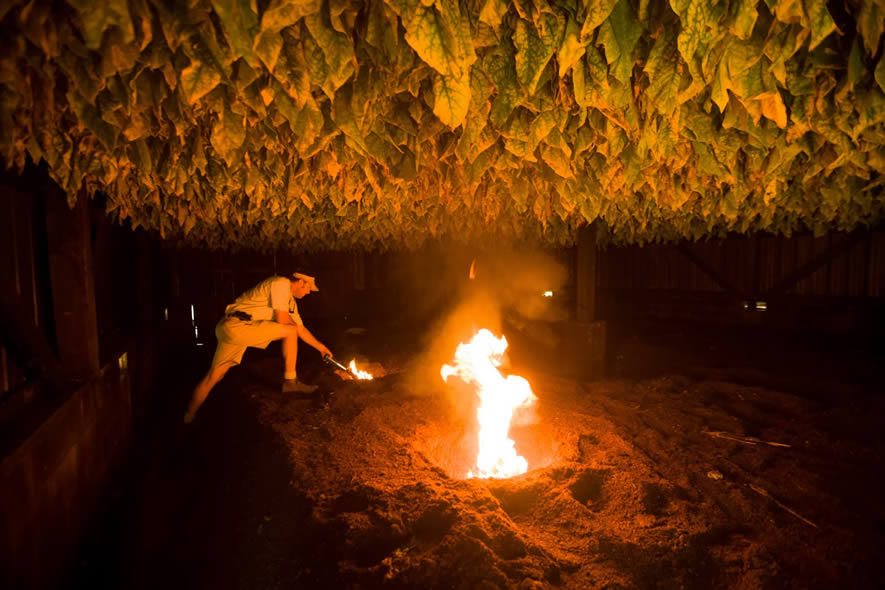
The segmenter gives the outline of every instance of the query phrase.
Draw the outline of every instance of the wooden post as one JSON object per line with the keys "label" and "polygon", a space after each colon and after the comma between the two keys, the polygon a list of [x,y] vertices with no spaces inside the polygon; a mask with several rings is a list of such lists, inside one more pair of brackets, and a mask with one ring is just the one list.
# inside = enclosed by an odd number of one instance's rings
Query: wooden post
{"label": "wooden post", "polygon": [[596,281],[597,259],[596,230],[595,226],[590,225],[580,228],[578,235],[576,269],[576,303],[577,321],[586,322],[596,320],[596,304],[597,286]]}
{"label": "wooden post", "polygon": [[137,274],[136,279],[137,291],[134,295],[137,306],[135,313],[137,324],[135,344],[134,377],[132,384],[132,402],[134,413],[139,417],[143,417],[147,403],[147,397],[154,384],[158,366],[156,355],[158,343],[157,317],[153,294],[153,257],[152,246],[144,232],[137,234]]}
{"label": "wooden post", "polygon": [[59,357],[63,367],[77,376],[89,378],[97,374],[100,368],[99,345],[92,248],[87,196],[82,191],[73,210],[68,207],[65,194],[54,185],[49,184],[45,194],[46,208],[47,236],[54,316]]}
{"label": "wooden post", "polygon": [[353,290],[361,291],[366,289],[365,253],[362,251],[355,250],[352,255],[353,285]]}

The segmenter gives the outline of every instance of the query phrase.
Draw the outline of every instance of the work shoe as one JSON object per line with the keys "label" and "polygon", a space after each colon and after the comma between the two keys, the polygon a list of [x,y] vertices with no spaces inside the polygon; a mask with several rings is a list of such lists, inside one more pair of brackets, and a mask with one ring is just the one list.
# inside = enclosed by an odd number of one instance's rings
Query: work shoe
{"label": "work shoe", "polygon": [[317,390],[318,386],[306,384],[295,379],[287,379],[283,381],[282,390],[283,393],[312,393]]}

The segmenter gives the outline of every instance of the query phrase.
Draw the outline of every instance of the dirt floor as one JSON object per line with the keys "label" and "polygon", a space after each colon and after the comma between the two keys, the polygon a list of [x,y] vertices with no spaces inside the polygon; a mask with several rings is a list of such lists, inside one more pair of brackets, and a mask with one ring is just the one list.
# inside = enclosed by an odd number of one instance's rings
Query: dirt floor
{"label": "dirt floor", "polygon": [[[322,395],[302,399],[278,393],[276,358],[259,355],[228,375],[189,428],[177,426],[181,392],[142,437],[102,525],[85,549],[70,587],[147,588],[546,588],[885,588],[880,561],[885,533],[881,389],[846,381],[770,376],[760,369],[710,367],[585,382],[523,371],[538,398],[533,422],[512,429],[517,448],[529,462],[530,472],[507,480],[461,479],[469,458],[470,429],[443,385],[418,382],[400,359],[383,359],[386,376],[369,382],[345,381],[323,366],[308,364],[306,375],[321,386]],[[619,351],[623,363],[650,350],[633,345]]]}
{"label": "dirt floor", "polygon": [[671,376],[645,380],[611,380],[588,384],[538,375],[527,375],[538,398],[537,423],[514,430],[517,448],[529,461],[530,473],[507,480],[462,480],[453,473],[463,441],[445,395],[416,393],[395,374],[370,383],[350,382],[338,385],[326,410],[312,411],[308,402],[268,393],[260,396],[261,419],[281,434],[290,449],[296,487],[312,501],[317,520],[338,533],[335,548],[343,583],[350,586],[489,588],[699,588],[874,587],[883,580],[877,562],[883,539],[882,484],[875,467],[881,465],[881,401],[865,407],[830,407],[786,393],[720,381]]}

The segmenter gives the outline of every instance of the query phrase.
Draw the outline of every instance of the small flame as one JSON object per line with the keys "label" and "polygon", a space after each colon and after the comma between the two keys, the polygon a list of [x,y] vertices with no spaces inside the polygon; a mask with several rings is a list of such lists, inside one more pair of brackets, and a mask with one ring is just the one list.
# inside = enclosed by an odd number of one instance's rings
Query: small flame
{"label": "small flame", "polygon": [[552,297],[553,295],[553,291],[548,290],[543,292],[543,296],[546,297]]}
{"label": "small flame", "polygon": [[370,380],[374,378],[371,373],[361,370],[356,367],[355,359],[352,359],[349,364],[348,367],[354,376],[361,380]]}
{"label": "small flame", "polygon": [[504,376],[497,370],[503,361],[504,353],[508,345],[505,337],[497,338],[486,328],[476,333],[469,342],[459,344],[455,353],[454,365],[443,364],[440,373],[445,382],[452,374],[475,386],[480,399],[477,415],[479,426],[479,448],[476,461],[476,472],[471,471],[466,477],[504,478],[527,472],[527,461],[516,453],[513,440],[507,436],[514,409],[530,406],[536,399],[527,380],[519,376],[512,375]]}
{"label": "small flame", "polygon": [[476,276],[475,267],[476,260],[474,259],[473,259],[470,266],[469,273],[469,279],[473,280]]}

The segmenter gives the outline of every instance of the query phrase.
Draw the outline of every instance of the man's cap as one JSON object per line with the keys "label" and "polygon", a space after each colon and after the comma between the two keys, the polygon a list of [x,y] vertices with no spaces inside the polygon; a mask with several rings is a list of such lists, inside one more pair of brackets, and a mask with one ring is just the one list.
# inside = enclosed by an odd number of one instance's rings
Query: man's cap
{"label": "man's cap", "polygon": [[311,276],[301,273],[297,272],[293,273],[293,277],[297,280],[303,280],[309,284],[311,292],[318,292],[319,290],[316,284],[315,278]]}

